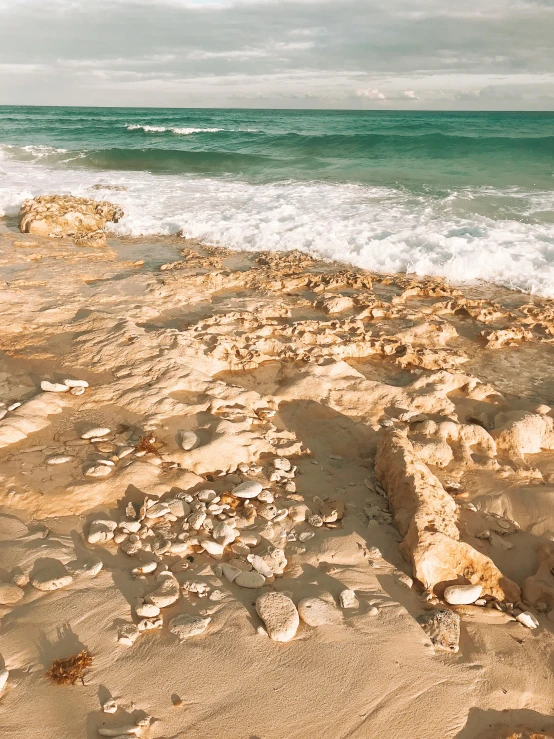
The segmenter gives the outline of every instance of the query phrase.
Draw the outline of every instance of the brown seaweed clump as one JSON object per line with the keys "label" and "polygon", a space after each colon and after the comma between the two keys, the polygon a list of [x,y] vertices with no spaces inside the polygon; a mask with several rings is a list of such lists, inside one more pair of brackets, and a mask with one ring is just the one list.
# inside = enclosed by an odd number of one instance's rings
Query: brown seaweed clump
{"label": "brown seaweed clump", "polygon": [[84,675],[87,669],[91,667],[93,659],[92,655],[84,649],[79,654],[70,656],[63,659],[54,659],[51,668],[45,673],[52,681],[60,685],[74,685],[79,679],[84,685]]}

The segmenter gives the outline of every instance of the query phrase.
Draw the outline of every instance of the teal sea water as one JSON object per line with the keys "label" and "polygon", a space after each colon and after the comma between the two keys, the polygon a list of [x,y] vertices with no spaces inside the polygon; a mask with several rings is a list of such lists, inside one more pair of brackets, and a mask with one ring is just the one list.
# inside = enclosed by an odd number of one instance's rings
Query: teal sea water
{"label": "teal sea water", "polygon": [[123,204],[127,216],[113,229],[123,235],[180,233],[215,244],[244,249],[301,249],[375,270],[442,275],[458,280],[484,280],[554,297],[554,113],[227,110],[0,107],[0,213],[15,214],[22,200],[35,194],[68,192],[113,200]]}

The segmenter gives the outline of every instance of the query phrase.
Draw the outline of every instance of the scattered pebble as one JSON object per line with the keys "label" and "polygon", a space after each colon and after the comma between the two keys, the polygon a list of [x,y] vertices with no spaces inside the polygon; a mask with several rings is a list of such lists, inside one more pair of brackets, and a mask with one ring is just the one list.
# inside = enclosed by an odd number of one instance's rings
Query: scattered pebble
{"label": "scattered pebble", "polygon": [[50,465],[55,465],[64,464],[72,461],[75,457],[71,455],[65,455],[61,454],[59,455],[55,455],[51,456],[46,459],[46,463]]}
{"label": "scattered pebble", "polygon": [[89,384],[87,381],[78,379],[65,379],[63,382],[67,387],[72,388],[88,388]]}

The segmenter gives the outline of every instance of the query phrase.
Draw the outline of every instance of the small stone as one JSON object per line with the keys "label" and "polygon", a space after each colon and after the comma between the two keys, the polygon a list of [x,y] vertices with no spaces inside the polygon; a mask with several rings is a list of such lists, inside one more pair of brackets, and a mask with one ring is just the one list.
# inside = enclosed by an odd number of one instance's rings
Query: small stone
{"label": "small stone", "polygon": [[234,580],[234,584],[244,588],[256,589],[262,587],[265,583],[265,577],[256,571],[242,571]]}
{"label": "small stone", "polygon": [[345,589],[340,593],[339,598],[340,604],[343,609],[358,608],[359,606],[359,602],[356,596],[355,591],[349,589]]}
{"label": "small stone", "polygon": [[65,379],[63,382],[67,387],[72,388],[88,388],[89,384],[87,381],[78,379]]}
{"label": "small stone", "polygon": [[180,594],[180,590],[178,580],[170,573],[165,571],[159,574],[157,578],[159,586],[156,590],[146,596],[145,601],[155,605],[159,608],[164,608],[172,604],[178,600]]}
{"label": "small stone", "polygon": [[264,504],[258,508],[257,513],[258,517],[262,518],[266,520],[271,520],[275,518],[278,512],[277,507],[273,504]]}
{"label": "small stone", "polygon": [[197,531],[201,528],[204,523],[206,519],[206,512],[199,510],[200,511],[195,511],[188,517],[187,521],[193,529],[197,530]]}
{"label": "small stone", "polygon": [[55,574],[48,568],[35,575],[31,580],[31,584],[37,589],[43,591],[53,591],[67,586],[71,584],[73,580],[72,576],[68,574]]}
{"label": "small stone", "polygon": [[535,616],[529,611],[524,611],[516,616],[516,620],[520,623],[528,628],[533,629],[537,628],[539,626],[539,622]]}
{"label": "small stone", "polygon": [[227,563],[221,564],[221,571],[224,577],[231,583],[235,580],[238,575],[243,571],[241,568],[231,565]]}
{"label": "small stone", "polygon": [[83,433],[80,438],[82,439],[89,440],[95,438],[99,438],[104,437],[110,434],[111,430],[106,427],[94,427]]}
{"label": "small stone", "polygon": [[291,463],[289,459],[284,457],[278,457],[273,460],[273,465],[276,470],[281,470],[287,472],[291,470]]}
{"label": "small stone", "polygon": [[0,583],[0,605],[14,605],[22,599],[24,595],[24,590],[17,585],[12,583]]}
{"label": "small stone", "polygon": [[118,708],[118,706],[115,700],[111,699],[106,701],[106,702],[102,704],[102,709],[104,713],[112,714],[116,712]]}
{"label": "small stone", "polygon": [[95,577],[103,569],[103,561],[98,557],[91,557],[83,561],[75,561],[67,563],[66,568],[71,575],[77,576],[85,575],[91,577]]}
{"label": "small stone", "polygon": [[40,385],[41,389],[46,392],[64,393],[69,391],[69,387],[67,385],[59,383],[52,383],[48,381],[42,381]]}
{"label": "small stone", "polygon": [[114,532],[117,527],[116,522],[109,519],[98,519],[91,522],[87,538],[89,544],[106,543],[114,538]]}
{"label": "small stone", "polygon": [[127,646],[132,646],[140,634],[140,631],[137,625],[133,623],[127,623],[121,625],[118,630],[118,636],[117,638],[118,642]]}
{"label": "small stone", "polygon": [[169,629],[173,634],[177,636],[180,641],[202,634],[207,628],[211,621],[211,617],[204,617],[184,614],[171,620],[169,624]]}
{"label": "small stone", "polygon": [[238,485],[238,486],[233,489],[232,493],[235,497],[239,498],[246,499],[256,498],[263,490],[263,486],[259,483],[255,481],[248,480]]}
{"label": "small stone", "polygon": [[257,499],[261,502],[265,503],[270,504],[274,502],[274,496],[270,491],[266,490],[261,490],[263,491],[259,494]]}
{"label": "small stone", "polygon": [[315,536],[314,532],[301,532],[298,537],[299,541],[303,542],[303,543],[309,540]]}
{"label": "small stone", "polygon": [[298,603],[298,612],[302,620],[310,626],[315,627],[330,624],[336,624],[342,622],[342,614],[335,606],[320,598],[305,598]]}
{"label": "small stone", "polygon": [[188,451],[193,449],[199,442],[199,438],[197,434],[193,431],[182,431],[180,435],[180,443],[183,450]]}
{"label": "small stone", "polygon": [[103,463],[98,463],[92,465],[86,469],[85,474],[86,476],[95,477],[104,477],[109,475],[113,470],[113,466]]}
{"label": "small stone", "polygon": [[283,593],[277,592],[268,592],[259,596],[256,601],[256,611],[263,622],[270,638],[275,641],[280,642],[289,642],[295,635],[299,625],[299,614],[293,602],[288,596]]}
{"label": "small stone", "polygon": [[424,613],[417,618],[418,623],[429,637],[433,645],[442,650],[454,653],[458,652],[459,648],[460,630],[460,616],[449,609],[439,608]]}
{"label": "small stone", "polygon": [[368,610],[368,615],[373,616],[375,616],[379,614],[379,609],[375,606],[370,606]]}
{"label": "small stone", "polygon": [[11,412],[12,411],[16,409],[22,405],[22,403],[18,401],[11,404],[7,407],[7,411]]}
{"label": "small stone", "polygon": [[318,515],[317,514],[313,514],[308,517],[307,521],[310,526],[318,528],[322,526],[323,526],[323,522],[322,518]]}
{"label": "small stone", "polygon": [[158,502],[148,508],[146,512],[146,518],[159,518],[171,512],[165,502]]}
{"label": "small stone", "polygon": [[172,514],[178,518],[182,518],[190,515],[190,508],[189,504],[185,501],[179,498],[175,498],[166,501],[167,506]]}
{"label": "small stone", "polygon": [[225,548],[223,544],[209,539],[202,539],[199,543],[208,554],[215,557],[219,557],[223,555]]}
{"label": "small stone", "polygon": [[465,585],[453,585],[446,588],[444,592],[444,600],[451,605],[456,605],[473,604],[482,594],[482,585]]}
{"label": "small stone", "polygon": [[344,502],[340,500],[332,500],[324,503],[321,509],[321,520],[326,523],[339,521],[343,518],[345,509]]}
{"label": "small stone", "polygon": [[73,460],[75,457],[71,455],[65,455],[61,454],[59,455],[55,455],[51,456],[46,459],[46,463],[50,465],[58,465],[67,463]]}
{"label": "small stone", "polygon": [[83,387],[74,387],[69,389],[69,391],[71,395],[76,396],[80,396],[84,394],[85,392],[85,388]]}

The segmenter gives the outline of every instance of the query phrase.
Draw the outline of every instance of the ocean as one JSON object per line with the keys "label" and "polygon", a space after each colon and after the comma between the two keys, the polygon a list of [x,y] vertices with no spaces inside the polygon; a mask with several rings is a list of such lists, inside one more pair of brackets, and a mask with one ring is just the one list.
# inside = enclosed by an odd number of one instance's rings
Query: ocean
{"label": "ocean", "polygon": [[23,199],[46,193],[68,193],[121,203],[127,215],[111,231],[120,235],[180,234],[215,245],[248,250],[298,249],[372,270],[444,276],[457,282],[483,281],[554,298],[554,113],[331,111],[21,107],[0,106],[0,215],[15,216]]}

